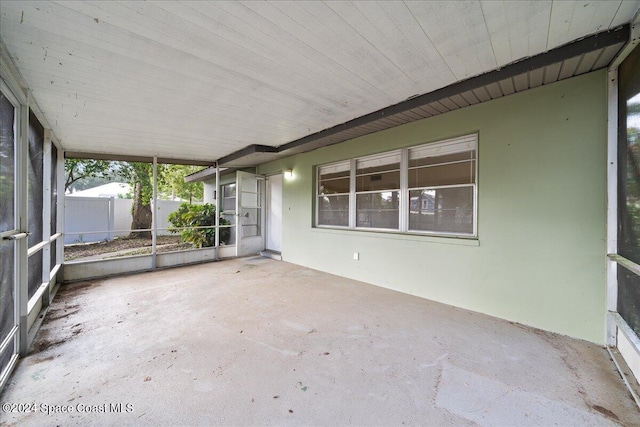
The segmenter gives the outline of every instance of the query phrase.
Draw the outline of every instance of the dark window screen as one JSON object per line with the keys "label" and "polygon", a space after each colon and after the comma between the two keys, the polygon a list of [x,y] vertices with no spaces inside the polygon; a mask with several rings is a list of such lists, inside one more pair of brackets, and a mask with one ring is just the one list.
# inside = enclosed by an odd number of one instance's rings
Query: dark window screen
{"label": "dark window screen", "polygon": [[13,106],[5,96],[0,93],[0,231],[7,231],[15,229],[14,214],[14,209],[15,205],[14,200],[15,154],[14,125],[15,111]]}
{"label": "dark window screen", "polygon": [[[4,340],[15,324],[14,279],[14,267],[15,245],[14,241],[0,241],[0,333],[0,343]],[[0,368],[5,365],[0,365]]]}
{"label": "dark window screen", "polygon": [[[43,155],[44,129],[34,114],[30,111],[29,120],[29,130],[28,134],[29,148],[28,199],[29,248],[43,241],[43,220],[42,216],[43,198]],[[28,293],[30,299],[42,283],[42,266],[43,252],[40,251],[29,257],[28,266]]]}
{"label": "dark window screen", "polygon": [[640,277],[631,271],[621,266],[618,266],[618,281],[619,285],[618,296],[618,312],[636,334],[640,336]]}
{"label": "dark window screen", "polygon": [[43,255],[43,251],[41,250],[36,253],[32,255],[28,258],[28,295],[29,299],[34,295],[42,283]]}
{"label": "dark window screen", "polygon": [[[640,46],[637,46],[619,67],[618,138],[618,253],[624,257],[640,265]],[[640,277],[623,267],[619,267],[618,280],[618,297],[617,310],[636,333],[640,333]]]}
{"label": "dark window screen", "polygon": [[29,146],[28,199],[28,223],[30,235],[29,236],[29,248],[39,243],[43,240],[42,214],[43,200],[43,153],[44,129],[32,112],[30,112],[29,119],[29,130],[28,134]]}
{"label": "dark window screen", "polygon": [[56,265],[57,261],[56,252],[56,241],[53,241],[50,245],[50,269],[53,270],[53,269]]}
{"label": "dark window screen", "polygon": [[[6,97],[0,93],[0,232],[10,231],[15,229],[14,179],[15,175],[15,146],[14,131],[15,109]],[[0,343],[4,340],[15,324],[14,275],[15,245],[13,241],[0,241]],[[4,369],[13,353],[13,347],[9,346],[8,350],[0,356],[0,370]]]}

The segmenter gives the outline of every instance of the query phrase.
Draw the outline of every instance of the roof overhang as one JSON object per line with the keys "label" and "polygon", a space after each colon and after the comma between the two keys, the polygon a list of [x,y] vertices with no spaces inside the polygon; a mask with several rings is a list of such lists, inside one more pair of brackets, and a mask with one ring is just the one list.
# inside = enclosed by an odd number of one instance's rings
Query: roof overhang
{"label": "roof overhang", "polygon": [[277,147],[258,145],[251,145],[218,160],[220,166],[237,167],[248,167],[296,154],[335,144],[411,122],[431,117],[471,105],[477,104],[569,78],[607,67],[616,57],[630,39],[630,24],[589,36],[535,56],[518,61],[496,70],[458,82],[432,92],[410,98],[402,102],[379,110]]}

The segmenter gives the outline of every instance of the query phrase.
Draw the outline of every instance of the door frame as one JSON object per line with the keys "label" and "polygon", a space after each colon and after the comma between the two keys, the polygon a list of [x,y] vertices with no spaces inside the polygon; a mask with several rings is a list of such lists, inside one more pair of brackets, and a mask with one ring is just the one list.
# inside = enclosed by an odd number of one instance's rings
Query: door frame
{"label": "door frame", "polygon": [[27,257],[28,243],[26,238],[28,225],[27,212],[27,181],[28,143],[27,137],[28,131],[28,118],[29,110],[26,99],[19,98],[4,81],[0,80],[0,90],[14,108],[14,121],[13,125],[14,143],[14,181],[13,188],[14,216],[13,229],[0,232],[0,238],[5,242],[9,240],[13,241],[14,248],[13,263],[13,282],[14,321],[11,329],[7,336],[2,338],[0,350],[5,350],[13,346],[12,356],[6,366],[0,366],[0,390],[3,388],[16,365],[20,354],[26,354],[28,341],[27,307],[28,303],[27,268]]}
{"label": "door frame", "polygon": [[[273,174],[266,177],[265,193],[266,197],[266,202],[265,204],[266,212],[265,241],[265,250],[281,253],[282,249],[281,247],[282,243],[282,204],[283,190],[284,176],[282,172]],[[280,181],[280,235],[279,240],[280,248],[276,249],[269,247],[269,238],[271,234],[271,227],[270,227],[272,215],[271,203],[272,199],[271,195],[272,193],[272,188],[269,181],[274,177],[279,177]]]}
{"label": "door frame", "polygon": [[[244,256],[253,254],[257,254],[265,248],[265,176],[241,171],[236,171],[236,256]],[[258,235],[252,236],[244,236],[243,223],[243,219],[248,217],[249,213],[243,214],[243,209],[259,209],[259,217],[258,221],[259,231]],[[242,183],[243,179],[255,179],[257,184],[257,192],[249,191],[243,191],[243,187]],[[246,204],[246,200],[243,201],[243,193],[256,194],[257,205],[251,204]]]}

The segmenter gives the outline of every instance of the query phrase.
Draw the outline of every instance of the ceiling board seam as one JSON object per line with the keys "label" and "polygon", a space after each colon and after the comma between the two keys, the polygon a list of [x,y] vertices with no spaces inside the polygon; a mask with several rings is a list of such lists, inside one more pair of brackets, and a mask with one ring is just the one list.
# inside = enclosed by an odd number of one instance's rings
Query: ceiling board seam
{"label": "ceiling board seam", "polygon": [[[497,62],[497,57],[495,51],[494,45],[493,43],[493,39],[490,34],[488,29],[489,27],[486,19],[486,15],[484,10],[483,3],[484,2],[480,1],[480,9],[482,14],[485,27],[489,36],[489,39],[491,47],[493,57]],[[510,47],[510,53],[511,51],[511,45]]]}
{"label": "ceiling board seam", "polygon": [[[281,27],[283,31],[285,31],[293,37],[299,39],[303,43],[308,46],[333,63],[344,70],[348,73],[359,79],[367,85],[376,90],[386,94],[390,95],[375,85],[354,72],[339,62],[321,52],[317,49],[300,39],[296,37],[285,29]],[[300,27],[305,28],[304,25],[299,22],[277,6],[275,3],[275,8],[279,10],[286,17]],[[309,32],[314,38],[319,38],[315,33]],[[267,18],[266,19],[274,25],[279,26],[272,21]]]}
{"label": "ceiling board seam", "polygon": [[608,26],[610,28],[615,20],[616,17],[618,13],[619,12],[622,5],[623,0],[620,0],[617,8],[615,13],[613,14],[612,18],[609,23]]}
{"label": "ceiling board seam", "polygon": [[590,71],[593,71],[599,62],[605,51],[605,49],[604,48],[599,50],[597,57],[594,62],[592,66]]}
{"label": "ceiling board seam", "polygon": [[424,28],[408,5],[407,6],[406,0],[402,0],[403,5],[404,5],[410,14],[425,36],[429,41],[433,47],[440,57],[442,61],[448,68],[452,76],[456,75],[451,67],[448,63],[444,58],[442,54],[438,49],[427,33]]}
{"label": "ceiling board seam", "polygon": [[[402,69],[375,45],[366,37],[362,34],[331,7],[329,5],[329,8],[332,12],[335,15],[347,25],[356,33],[368,44],[383,57],[395,68],[414,84],[418,83]],[[373,27],[375,26],[359,9],[355,8],[362,17]],[[324,3],[328,5],[331,3]],[[393,76],[389,76],[390,78]]]}
{"label": "ceiling board seam", "polygon": [[585,59],[585,54],[581,55],[575,68],[573,74],[574,72],[574,76],[577,75]]}

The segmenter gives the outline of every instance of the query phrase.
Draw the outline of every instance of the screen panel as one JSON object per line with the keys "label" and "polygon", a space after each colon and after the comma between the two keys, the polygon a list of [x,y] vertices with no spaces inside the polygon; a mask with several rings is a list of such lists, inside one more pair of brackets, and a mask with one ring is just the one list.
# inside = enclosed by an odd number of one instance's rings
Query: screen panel
{"label": "screen panel", "polygon": [[30,234],[28,238],[29,248],[43,241],[43,220],[42,216],[43,200],[43,155],[44,129],[32,112],[30,112],[29,119],[29,129],[28,134],[29,150],[28,173],[28,221]]}
{"label": "screen panel", "polygon": [[[618,254],[640,265],[640,44],[632,52],[619,67],[618,127]],[[618,294],[617,311],[636,333],[640,332],[640,277],[619,265],[618,270]]]}

